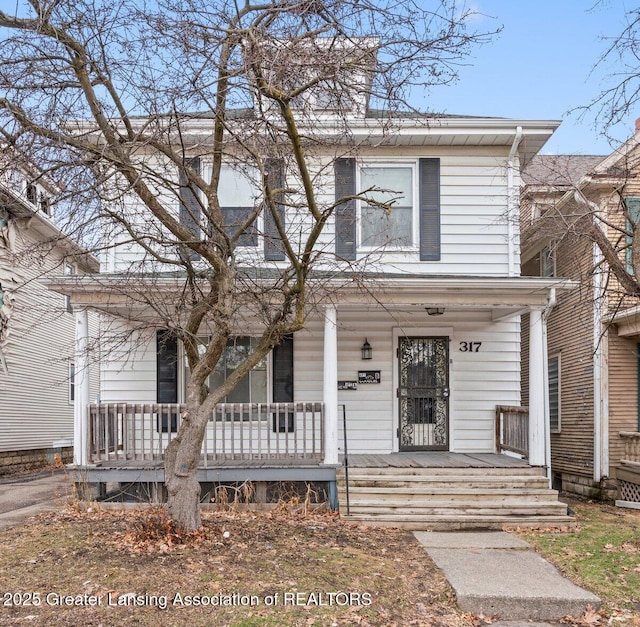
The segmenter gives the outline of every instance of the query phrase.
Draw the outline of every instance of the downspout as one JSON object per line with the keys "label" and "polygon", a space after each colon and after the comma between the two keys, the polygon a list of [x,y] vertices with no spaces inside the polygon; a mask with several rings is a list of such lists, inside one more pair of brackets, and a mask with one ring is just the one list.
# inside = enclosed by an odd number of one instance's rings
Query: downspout
{"label": "downspout", "polygon": [[[600,482],[604,476],[608,476],[609,454],[608,431],[608,395],[604,387],[607,383],[606,368],[606,344],[605,337],[602,333],[602,312],[599,303],[605,291],[605,277],[601,268],[604,258],[598,246],[594,241],[592,250],[593,278],[593,336],[592,340],[593,358],[593,433],[594,437],[593,450],[593,478],[595,482]],[[576,201],[590,210],[595,218],[600,212],[600,207],[585,197],[580,191],[576,190],[573,195]]]}
{"label": "downspout", "polygon": [[514,218],[518,204],[518,199],[519,191],[514,188],[514,166],[517,150],[523,135],[522,126],[517,126],[514,139],[510,151],[507,162],[507,217],[508,239],[508,277],[516,276],[515,267],[515,241],[514,243],[515,229]]}

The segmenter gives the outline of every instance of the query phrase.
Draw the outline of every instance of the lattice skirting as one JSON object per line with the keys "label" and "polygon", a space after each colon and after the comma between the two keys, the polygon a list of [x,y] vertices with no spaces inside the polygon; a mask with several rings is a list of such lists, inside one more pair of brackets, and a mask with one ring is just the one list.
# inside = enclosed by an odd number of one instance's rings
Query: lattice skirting
{"label": "lattice skirting", "polygon": [[628,481],[623,480],[619,480],[619,499],[623,501],[634,502],[640,503],[640,484]]}

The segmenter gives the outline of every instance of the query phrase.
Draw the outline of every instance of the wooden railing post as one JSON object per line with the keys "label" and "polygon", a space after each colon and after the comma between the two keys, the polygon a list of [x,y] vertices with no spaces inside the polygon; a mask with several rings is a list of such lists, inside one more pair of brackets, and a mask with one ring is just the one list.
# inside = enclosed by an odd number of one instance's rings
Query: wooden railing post
{"label": "wooden railing post", "polygon": [[524,407],[497,405],[496,410],[495,432],[496,442],[496,450],[499,454],[504,451],[514,452],[528,458],[529,450],[529,440],[528,409]]}

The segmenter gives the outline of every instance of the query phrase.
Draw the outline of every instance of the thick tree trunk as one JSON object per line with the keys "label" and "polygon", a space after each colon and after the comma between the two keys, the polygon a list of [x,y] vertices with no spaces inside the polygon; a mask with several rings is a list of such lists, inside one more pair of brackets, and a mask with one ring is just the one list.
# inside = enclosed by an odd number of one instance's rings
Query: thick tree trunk
{"label": "thick tree trunk", "polygon": [[[178,433],[165,450],[165,484],[167,488],[168,496],[167,504],[169,517],[182,529],[186,531],[193,531],[201,527],[200,504],[201,487],[197,478],[197,473],[204,428],[198,424],[197,413],[187,411]],[[186,416],[194,417],[189,420]]]}
{"label": "thick tree trunk", "polygon": [[170,478],[167,478],[166,484],[168,492],[168,515],[180,528],[186,531],[193,531],[201,527],[200,502],[201,489],[196,474],[183,477],[174,475]]}

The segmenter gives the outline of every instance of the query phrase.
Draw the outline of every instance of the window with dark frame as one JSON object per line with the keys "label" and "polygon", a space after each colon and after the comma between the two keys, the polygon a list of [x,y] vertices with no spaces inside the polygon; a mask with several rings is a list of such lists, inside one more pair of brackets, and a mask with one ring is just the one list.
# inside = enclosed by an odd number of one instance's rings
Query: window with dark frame
{"label": "window with dark frame", "polygon": [[72,403],[75,401],[75,363],[70,361],[69,368],[69,402]]}
{"label": "window with dark frame", "polygon": [[633,248],[633,237],[631,234],[640,221],[640,198],[626,198],[624,201],[626,212],[627,212],[626,225],[627,234],[625,236],[625,260],[627,272],[632,275],[634,274],[633,263]]}
{"label": "window with dark frame", "polygon": [[27,183],[26,188],[26,195],[27,201],[34,205],[37,205],[38,193],[36,185],[32,183]]}
{"label": "window with dark frame", "polygon": [[548,364],[548,384],[549,402],[550,428],[551,432],[556,433],[560,432],[560,355],[549,357]]}
{"label": "window with dark frame", "polygon": [[552,278],[556,276],[556,245],[554,241],[544,247],[540,254],[540,272],[542,277]]}
{"label": "window with dark frame", "polygon": [[[70,295],[65,295],[65,311],[68,313],[73,313],[73,308]],[[75,267],[71,264],[65,264],[65,269],[64,274],[67,276],[71,276],[76,274]]]}

